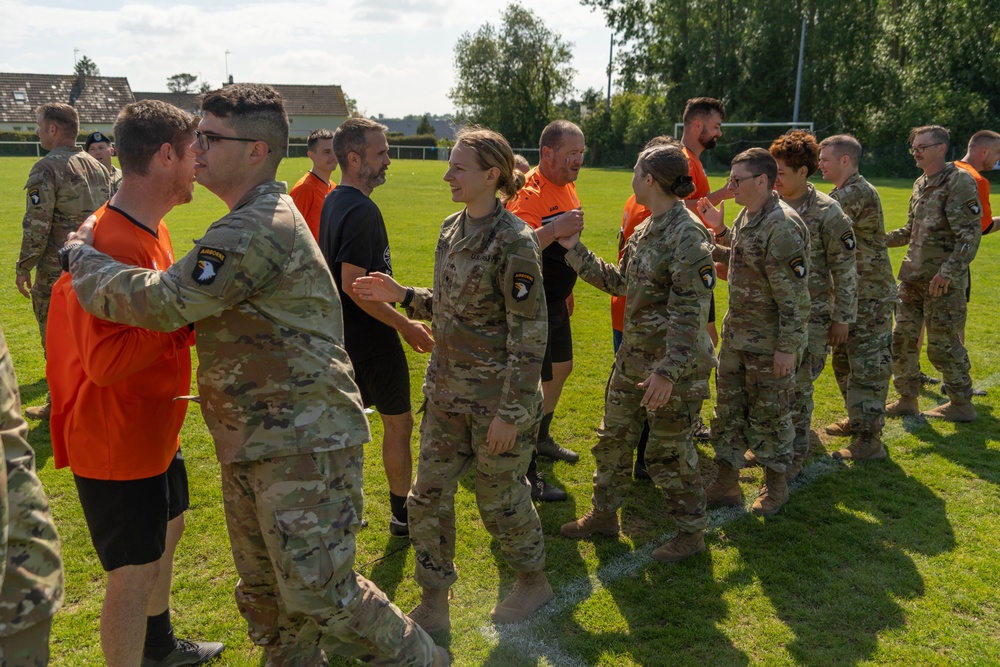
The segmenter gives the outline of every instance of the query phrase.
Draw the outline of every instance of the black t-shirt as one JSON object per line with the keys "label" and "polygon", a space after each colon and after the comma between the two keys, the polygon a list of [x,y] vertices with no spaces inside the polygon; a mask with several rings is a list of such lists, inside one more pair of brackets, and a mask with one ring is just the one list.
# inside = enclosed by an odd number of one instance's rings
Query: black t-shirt
{"label": "black t-shirt", "polygon": [[379,355],[391,346],[402,346],[396,330],[374,318],[358,306],[350,295],[346,294],[342,282],[342,264],[347,263],[364,268],[367,273],[377,271],[392,275],[390,251],[385,223],[378,207],[370,198],[355,188],[341,184],[327,196],[322,209],[319,236],[319,246],[333,275],[342,302],[346,350],[354,364]]}

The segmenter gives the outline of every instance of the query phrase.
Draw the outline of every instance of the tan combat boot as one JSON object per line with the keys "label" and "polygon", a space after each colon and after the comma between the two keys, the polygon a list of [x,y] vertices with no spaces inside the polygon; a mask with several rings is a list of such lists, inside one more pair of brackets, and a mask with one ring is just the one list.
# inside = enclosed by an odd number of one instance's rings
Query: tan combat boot
{"label": "tan combat boot", "polygon": [[800,474],[803,468],[804,461],[798,458],[794,458],[792,463],[786,467],[785,480],[789,483],[795,480]]}
{"label": "tan combat boot", "polygon": [[718,465],[718,474],[715,480],[706,490],[707,505],[711,507],[726,506],[739,506],[743,503],[739,481],[739,471],[735,469],[727,462],[719,460]]}
{"label": "tan combat boot", "polygon": [[690,556],[705,550],[704,531],[700,531],[693,533],[680,532],[671,540],[654,550],[651,555],[655,560],[668,563],[679,562]]}
{"label": "tan combat boot", "polygon": [[619,535],[620,527],[616,511],[600,511],[592,509],[576,521],[569,522],[561,526],[560,532],[563,536],[575,539],[586,538],[596,534],[614,537]]}
{"label": "tan combat boot", "polygon": [[411,620],[421,626],[426,632],[431,633],[450,630],[449,589],[437,589],[422,587],[421,602],[407,615]]}
{"label": "tan combat boot", "polygon": [[921,413],[925,417],[937,418],[952,422],[972,422],[977,418],[977,414],[971,402],[959,399],[957,400],[953,399],[947,403]]}
{"label": "tan combat boot", "polygon": [[745,467],[755,467],[759,465],[759,464],[752,450],[748,449],[744,452]]}
{"label": "tan combat boot", "polygon": [[544,571],[528,572],[517,572],[517,580],[511,592],[498,604],[490,612],[491,617],[495,623],[502,624],[519,622],[526,619],[533,613],[553,599],[554,593],[548,581]]}
{"label": "tan combat boot", "polygon": [[440,646],[436,646],[432,660],[431,667],[450,667],[451,662],[450,657],[446,649]]}
{"label": "tan combat boot", "polygon": [[917,397],[900,396],[897,400],[885,406],[885,413],[887,417],[914,416],[919,415],[919,409]]}
{"label": "tan combat boot", "polygon": [[848,447],[835,452],[831,455],[835,459],[851,460],[858,461],[884,459],[887,455],[880,434],[874,433],[857,433]]}
{"label": "tan combat boot", "polygon": [[841,437],[844,436],[849,436],[853,434],[853,431],[850,424],[850,417],[844,417],[844,418],[825,427],[825,431],[828,435]]}
{"label": "tan combat boot", "polygon": [[34,406],[25,408],[23,412],[24,416],[36,420],[48,420],[51,413],[51,402],[47,402],[40,406]]}
{"label": "tan combat boot", "polygon": [[785,473],[780,473],[765,467],[765,485],[761,490],[759,495],[752,505],[752,513],[758,516],[767,516],[776,514],[783,506],[787,502],[789,493]]}

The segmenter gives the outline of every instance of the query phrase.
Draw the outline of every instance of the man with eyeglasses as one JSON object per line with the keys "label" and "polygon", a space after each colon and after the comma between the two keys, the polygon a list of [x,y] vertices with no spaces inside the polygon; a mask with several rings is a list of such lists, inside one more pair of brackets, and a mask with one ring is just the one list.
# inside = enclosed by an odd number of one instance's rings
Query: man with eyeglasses
{"label": "man with eyeglasses", "polygon": [[730,295],[728,311],[724,319],[717,375],[717,403],[711,429],[719,475],[706,490],[709,505],[741,506],[742,500],[739,477],[748,449],[765,471],[765,485],[751,508],[755,515],[775,515],[788,500],[786,471],[793,461],[793,441],[795,434],[791,408],[795,385],[794,370],[805,346],[810,304],[808,285],[810,236],[805,223],[773,190],[778,166],[768,150],[754,147],[733,157],[729,185],[737,204],[744,206],[731,230],[725,226],[722,213],[706,197],[698,201],[699,214],[716,237],[715,259],[727,269]]}
{"label": "man with eyeglasses", "polygon": [[[937,125],[914,128],[909,134],[910,151],[923,174],[914,183],[906,225],[887,234],[887,246],[894,247],[909,245],[900,268],[896,322],[893,335],[894,384],[900,397],[886,406],[886,416],[922,415],[957,422],[974,421],[977,415],[971,401],[973,394],[968,353],[961,338],[967,314],[966,289],[969,278],[968,268],[978,249],[982,233],[980,220],[982,211],[975,182],[969,174],[946,160],[951,136],[947,129]],[[922,324],[926,329],[928,359],[942,374],[950,402],[920,413],[918,403],[920,385],[919,334]]]}
{"label": "man with eyeglasses", "polygon": [[281,97],[272,87],[256,84],[235,84],[205,95],[195,144],[195,179],[225,202],[231,212],[209,226],[192,251],[164,272],[125,266],[91,248],[93,226],[86,223],[64,248],[79,301],[88,312],[109,320],[166,332],[194,323],[200,362],[198,374],[202,413],[215,441],[221,471],[224,506],[233,555],[240,577],[235,598],[255,644],[264,647],[269,667],[326,665],[323,650],[385,664],[423,666],[448,664],[448,656],[371,582],[353,570],[362,505],[363,444],[371,437],[343,343],[341,308],[332,277],[306,223],[274,176],[287,147],[289,125]]}

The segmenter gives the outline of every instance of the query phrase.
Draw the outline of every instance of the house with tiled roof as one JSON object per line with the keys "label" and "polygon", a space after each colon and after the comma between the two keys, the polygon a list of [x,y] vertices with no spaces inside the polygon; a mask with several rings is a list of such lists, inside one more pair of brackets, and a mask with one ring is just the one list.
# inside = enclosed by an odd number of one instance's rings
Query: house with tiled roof
{"label": "house with tiled roof", "polygon": [[152,92],[142,92],[136,91],[134,94],[136,101],[145,100],[156,100],[168,103],[181,109],[193,115],[200,115],[200,111],[202,95],[198,93]]}
{"label": "house with tiled roof", "polygon": [[34,131],[36,126],[35,110],[40,105],[51,102],[61,102],[73,106],[79,114],[82,132],[100,131],[110,133],[119,111],[135,99],[126,78],[122,77],[63,75],[20,73],[0,73],[0,130]]}

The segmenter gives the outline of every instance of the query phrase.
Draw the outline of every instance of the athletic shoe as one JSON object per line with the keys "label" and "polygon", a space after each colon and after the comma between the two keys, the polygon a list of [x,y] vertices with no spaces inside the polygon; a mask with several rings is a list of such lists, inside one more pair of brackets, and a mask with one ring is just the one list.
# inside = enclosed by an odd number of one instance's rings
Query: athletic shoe
{"label": "athletic shoe", "polygon": [[398,520],[394,515],[390,515],[389,531],[393,537],[409,537],[408,523]]}
{"label": "athletic shoe", "polygon": [[158,661],[143,657],[142,667],[184,667],[204,664],[219,655],[224,650],[224,645],[219,642],[200,642],[178,639],[175,648],[166,656]]}
{"label": "athletic shoe", "polygon": [[940,383],[942,379],[931,377],[921,371],[920,377],[920,381],[922,385],[935,385]]}
{"label": "athletic shoe", "polygon": [[711,434],[710,430],[699,414],[696,421],[693,433],[693,439],[700,441],[711,441]]}
{"label": "athletic shoe", "polygon": [[561,460],[573,463],[579,459],[579,454],[556,443],[552,437],[547,438],[536,443],[536,450],[539,456],[543,456],[555,460]]}

